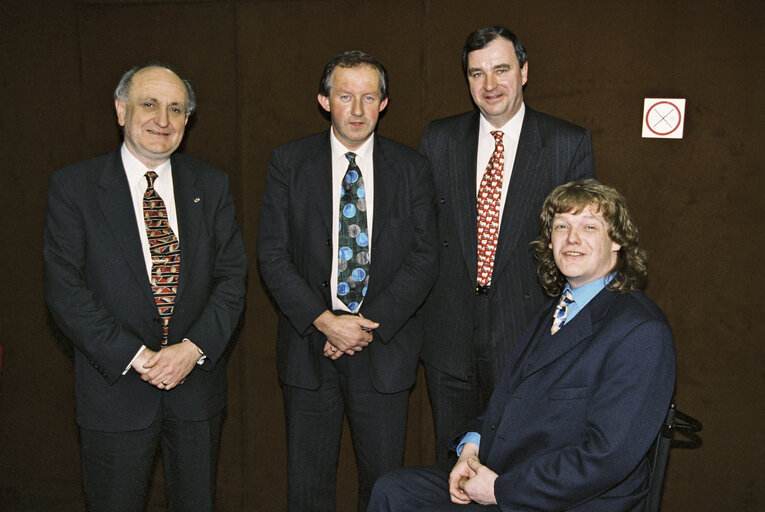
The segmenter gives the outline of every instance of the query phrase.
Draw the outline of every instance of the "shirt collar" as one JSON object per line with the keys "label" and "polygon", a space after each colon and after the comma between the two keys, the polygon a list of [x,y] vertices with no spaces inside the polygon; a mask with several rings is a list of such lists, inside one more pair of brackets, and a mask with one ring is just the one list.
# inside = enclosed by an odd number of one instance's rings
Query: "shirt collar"
{"label": "shirt collar", "polygon": [[[121,157],[123,164],[129,183],[133,184],[141,180],[145,181],[145,174],[149,169],[132,154],[123,142],[121,149]],[[161,177],[168,173],[171,173],[171,166],[170,159],[167,160],[152,170],[157,173],[158,177]]]}
{"label": "shirt collar", "polygon": [[498,128],[494,127],[481,113],[479,123],[480,129],[480,133],[490,137],[493,137],[490,132],[497,130],[502,131],[505,137],[509,136],[514,140],[518,140],[519,138],[525,114],[525,103],[522,103],[518,112],[506,123],[502,127]]}
{"label": "shirt collar", "polygon": [[[374,146],[374,132],[360,147],[353,151],[351,151],[357,155],[357,161],[371,159]],[[330,139],[332,155],[333,160],[341,158],[345,159],[344,155],[351,150],[347,149],[336,137],[333,129],[330,129]]]}
{"label": "shirt collar", "polygon": [[614,277],[614,272],[608,275],[574,289],[573,290],[567,282],[565,290],[570,290],[575,302],[580,309],[585,307],[596,295],[612,281]]}

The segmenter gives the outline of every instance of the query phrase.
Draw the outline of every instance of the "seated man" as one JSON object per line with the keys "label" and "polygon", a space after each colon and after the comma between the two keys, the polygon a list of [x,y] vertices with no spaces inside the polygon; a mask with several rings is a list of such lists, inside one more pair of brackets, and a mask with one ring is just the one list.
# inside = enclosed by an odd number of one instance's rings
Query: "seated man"
{"label": "seated man", "polygon": [[541,235],[532,245],[539,263],[538,274],[548,295],[559,298],[540,311],[527,329],[484,413],[457,441],[459,458],[452,470],[435,467],[408,468],[384,475],[375,485],[369,511],[499,510],[504,511],[642,511],[648,488],[649,469],[646,454],[661,427],[673,394],[675,375],[675,354],[671,330],[661,310],[640,291],[646,280],[645,254],[638,248],[638,231],[629,216],[624,199],[617,191],[592,179],[558,186],[543,203]]}

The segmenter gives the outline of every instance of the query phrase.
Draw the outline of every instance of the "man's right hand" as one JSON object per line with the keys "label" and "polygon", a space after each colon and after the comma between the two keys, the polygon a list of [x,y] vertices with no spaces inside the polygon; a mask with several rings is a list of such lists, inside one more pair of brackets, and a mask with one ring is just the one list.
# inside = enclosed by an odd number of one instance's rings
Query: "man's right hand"
{"label": "man's right hand", "polygon": [[360,351],[372,342],[373,336],[371,331],[379,327],[379,323],[373,321],[365,318],[361,315],[336,315],[327,310],[314,320],[314,326],[326,336],[328,342],[342,354],[352,355],[356,352]]}
{"label": "man's right hand", "polygon": [[466,443],[463,447],[459,458],[452,470],[449,476],[449,490],[451,501],[457,504],[469,504],[472,500],[463,489],[465,482],[477,474],[470,466],[468,461],[472,459],[476,462],[478,462],[479,447],[473,443]]}
{"label": "man's right hand", "polygon": [[157,353],[147,347],[144,347],[138,355],[134,359],[131,364],[132,368],[140,374],[142,375],[147,373],[150,369],[142,366],[147,362]]}

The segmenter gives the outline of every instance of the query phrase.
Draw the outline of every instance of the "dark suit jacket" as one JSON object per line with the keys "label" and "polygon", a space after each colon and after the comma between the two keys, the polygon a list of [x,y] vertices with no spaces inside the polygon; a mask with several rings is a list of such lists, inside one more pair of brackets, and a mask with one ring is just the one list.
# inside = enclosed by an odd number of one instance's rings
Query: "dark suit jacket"
{"label": "dark suit jacket", "polygon": [[[261,273],[280,310],[277,349],[279,377],[284,384],[315,390],[319,385],[319,364],[326,337],[311,324],[325,310],[332,310],[330,280],[332,260],[332,230],[337,229],[337,219],[332,210],[330,132],[323,132],[276,147],[271,158],[260,216],[258,252]],[[400,392],[414,384],[419,352],[422,340],[422,326],[419,317],[413,317],[431,287],[437,273],[437,249],[432,177],[427,160],[414,150],[375,134],[374,149],[374,208],[369,288],[359,312],[363,315],[381,324],[375,333],[375,340],[369,347],[370,380],[379,392]]]}
{"label": "dark suit jacket", "polygon": [[639,291],[621,294],[604,289],[553,337],[549,333],[555,304],[540,311],[523,335],[518,356],[508,366],[490,401],[481,425],[480,460],[499,475],[495,483],[495,495],[502,511],[554,511],[567,510],[612,512],[642,510],[649,470],[645,455],[663,423],[673,393],[675,376],[675,355],[672,335],[665,316],[654,303]]}
{"label": "dark suit jacket", "polygon": [[54,320],[75,345],[75,391],[78,425],[91,430],[122,431],[146,428],[154,418],[163,399],[165,415],[185,420],[208,419],[225,406],[225,349],[243,308],[245,292],[246,260],[243,242],[234,217],[234,207],[225,173],[209,165],[185,155],[172,155],[171,159],[181,254],[181,268],[174,312],[169,326],[169,344],[188,338],[204,351],[208,360],[189,374],[184,384],[165,392],[141,380],[137,372],[122,373],[142,345],[159,351],[162,330],[146,270],[132,198],[118,149],[109,154],[67,167],[54,173],[50,178],[43,244],[46,297]]}
{"label": "dark suit jacket", "polygon": [[[544,199],[557,185],[595,176],[590,134],[584,129],[526,107],[525,114],[503,214],[489,297],[491,344],[496,347],[496,356],[505,361],[531,318],[546,301],[536,276],[536,263],[529,245],[539,234],[539,216]],[[439,277],[423,308],[426,335],[421,359],[442,371],[463,379],[468,377],[477,269],[476,200],[476,163],[480,112],[475,111],[435,121],[427,125],[419,150],[430,159],[435,179],[438,208],[440,255]]]}

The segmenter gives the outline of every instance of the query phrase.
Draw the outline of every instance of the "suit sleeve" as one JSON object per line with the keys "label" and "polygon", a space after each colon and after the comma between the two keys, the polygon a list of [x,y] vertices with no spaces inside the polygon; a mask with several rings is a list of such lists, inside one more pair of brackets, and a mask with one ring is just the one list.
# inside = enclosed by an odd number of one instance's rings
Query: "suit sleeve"
{"label": "suit sleeve", "polygon": [[68,182],[59,174],[53,174],[48,187],[46,217],[43,234],[43,253],[45,268],[45,287],[46,299],[52,316],[58,326],[110,384],[116,382],[144,342],[138,335],[126,328],[102,305],[97,296],[87,285],[85,273],[86,251],[88,243],[82,211],[75,199],[77,191],[67,189]]}
{"label": "suit sleeve", "polygon": [[595,179],[595,171],[591,135],[589,131],[585,131],[583,136],[579,139],[571,159],[569,169],[567,175],[567,181],[575,181],[592,178]]}
{"label": "suit sleeve", "polygon": [[246,287],[247,261],[244,243],[235,218],[235,207],[228,183],[228,179],[224,176],[214,212],[213,224],[215,243],[215,254],[211,269],[212,277],[212,286],[200,314],[184,335],[202,349],[207,357],[201,368],[207,370],[211,369],[224,352],[237,325],[244,307]]}
{"label": "suit sleeve", "polygon": [[422,136],[420,142],[419,149],[418,147],[419,152],[427,158],[430,159],[430,134],[431,130],[430,129],[431,125],[432,124],[428,123],[425,128]]}
{"label": "suit sleeve", "polygon": [[433,178],[427,159],[422,159],[422,164],[416,168],[411,184],[413,195],[410,215],[414,237],[414,245],[396,274],[388,282],[385,288],[368,303],[364,302],[362,309],[364,316],[380,323],[380,327],[375,332],[384,343],[388,342],[414,314],[424,301],[436,278],[438,271],[438,254],[434,184]]}
{"label": "suit sleeve", "polygon": [[328,308],[319,292],[312,288],[298,270],[295,262],[294,249],[291,238],[291,218],[290,171],[281,158],[281,153],[278,148],[271,156],[260,213],[257,251],[261,274],[269,290],[283,313],[299,333],[305,336],[313,327],[313,321]]}
{"label": "suit sleeve", "polygon": [[624,337],[609,347],[608,359],[602,371],[602,379],[588,404],[585,434],[565,448],[542,455],[523,465],[508,464],[509,470],[500,475],[495,482],[495,496],[502,511],[537,510],[566,510],[591,499],[625,479],[646,454],[667,412],[674,388],[675,358],[671,333],[666,323],[652,320],[637,325]]}

